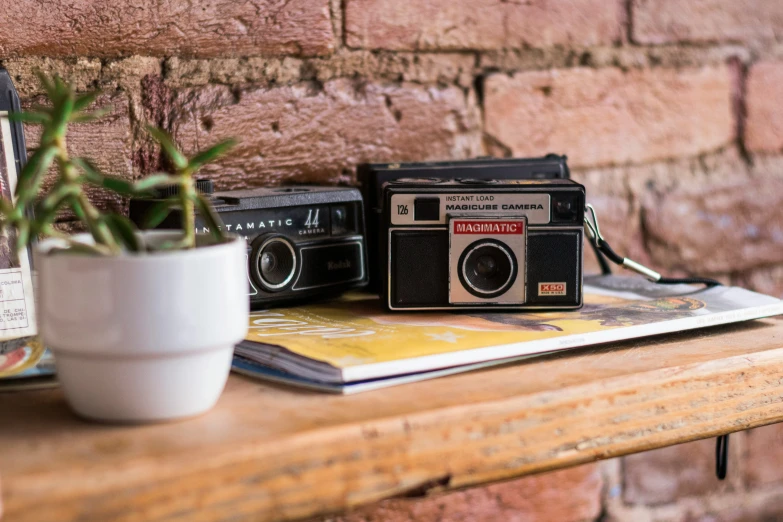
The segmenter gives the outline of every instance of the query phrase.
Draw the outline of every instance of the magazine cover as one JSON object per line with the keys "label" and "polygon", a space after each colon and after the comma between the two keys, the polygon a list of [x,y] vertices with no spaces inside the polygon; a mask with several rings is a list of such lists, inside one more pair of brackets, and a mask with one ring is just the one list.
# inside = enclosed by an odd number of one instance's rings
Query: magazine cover
{"label": "magazine cover", "polygon": [[720,286],[707,289],[686,285],[656,285],[638,277],[598,276],[585,280],[585,305],[581,310],[543,313],[388,313],[376,296],[352,295],[335,302],[251,313],[248,337],[237,348],[238,364],[244,359],[304,378],[327,383],[347,383],[450,368],[603,343],[767,317],[783,313],[783,302],[775,298],[735,287]]}
{"label": "magazine cover", "polygon": [[[14,342],[9,340],[29,337],[36,334],[35,309],[30,259],[29,252],[26,250],[17,255],[14,246],[16,240],[13,232],[0,229],[0,354],[7,353],[24,345],[21,341]],[[13,200],[19,169],[24,160],[24,141],[21,132],[21,124],[11,123],[7,116],[11,110],[18,110],[18,100],[7,71],[0,69],[0,194],[3,198]]]}

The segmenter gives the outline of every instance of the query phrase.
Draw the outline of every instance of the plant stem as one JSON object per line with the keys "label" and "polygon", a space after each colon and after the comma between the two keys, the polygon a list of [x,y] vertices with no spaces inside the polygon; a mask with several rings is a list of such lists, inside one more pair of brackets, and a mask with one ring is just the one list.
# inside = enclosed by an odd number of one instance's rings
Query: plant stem
{"label": "plant stem", "polygon": [[[83,220],[95,241],[96,245],[104,245],[108,250],[110,254],[121,254],[121,249],[107,225],[101,221],[101,214],[91,203],[81,189],[78,170],[71,161],[68,153],[64,135],[54,138],[54,144],[58,150],[57,157],[60,164],[62,176],[61,181],[64,186],[77,186],[75,201],[81,210]],[[95,249],[98,251],[103,249]]]}
{"label": "plant stem", "polygon": [[100,221],[100,213],[90,202],[84,193],[77,195],[77,200],[83,211],[85,218],[85,222],[97,244],[106,246],[111,254],[120,254],[122,250],[116,241],[107,225]]}
{"label": "plant stem", "polygon": [[179,173],[180,177],[180,187],[179,191],[183,217],[183,242],[184,248],[195,248],[195,206],[193,199],[195,189],[192,179],[186,169]]}

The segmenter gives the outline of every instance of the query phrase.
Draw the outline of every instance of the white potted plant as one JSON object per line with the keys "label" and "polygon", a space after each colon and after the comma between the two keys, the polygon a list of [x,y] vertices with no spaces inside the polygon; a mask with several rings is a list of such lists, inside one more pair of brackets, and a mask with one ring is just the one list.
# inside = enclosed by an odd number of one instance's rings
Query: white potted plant
{"label": "white potted plant", "polygon": [[[59,379],[68,402],[77,413],[91,419],[122,422],[148,422],[192,416],[210,410],[222,392],[230,370],[234,345],[246,335],[249,309],[246,275],[246,247],[244,239],[223,234],[218,217],[195,187],[194,172],[227,150],[233,143],[224,141],[188,160],[165,133],[157,129],[149,129],[169,158],[175,173],[153,175],[134,183],[102,174],[85,158],[70,157],[66,145],[68,125],[100,118],[104,111],[87,112],[97,93],[77,95],[65,81],[40,77],[51,104],[34,112],[10,114],[11,118],[42,125],[41,143],[19,175],[13,201],[0,200],[2,223],[16,235],[16,249],[25,249],[33,238],[46,237],[34,246],[34,268],[38,274],[37,304],[39,329],[43,342],[54,351]],[[151,227],[162,221],[173,208],[183,211],[182,230],[140,232],[125,216],[100,212],[87,198],[83,187],[89,183],[128,196],[141,196],[163,186],[175,186],[176,194],[153,205],[149,218]],[[54,223],[58,212],[69,208],[88,232],[71,237],[56,230]],[[195,234],[194,211],[209,224],[209,235]],[[57,177],[48,190],[42,190],[43,180],[54,164]]]}

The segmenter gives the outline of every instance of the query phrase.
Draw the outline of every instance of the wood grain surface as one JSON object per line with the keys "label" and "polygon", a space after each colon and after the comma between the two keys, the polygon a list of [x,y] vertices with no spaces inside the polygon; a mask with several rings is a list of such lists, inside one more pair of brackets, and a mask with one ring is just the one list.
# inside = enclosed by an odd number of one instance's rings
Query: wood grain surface
{"label": "wood grain surface", "polygon": [[384,498],[454,488],[558,468],[783,421],[783,321],[772,319],[570,352],[534,361],[346,397],[291,390],[233,375],[215,410],[201,417],[181,422],[142,426],[109,426],[81,421],[70,412],[58,390],[0,394],[0,473],[6,521],[275,520],[300,518],[339,510]]}

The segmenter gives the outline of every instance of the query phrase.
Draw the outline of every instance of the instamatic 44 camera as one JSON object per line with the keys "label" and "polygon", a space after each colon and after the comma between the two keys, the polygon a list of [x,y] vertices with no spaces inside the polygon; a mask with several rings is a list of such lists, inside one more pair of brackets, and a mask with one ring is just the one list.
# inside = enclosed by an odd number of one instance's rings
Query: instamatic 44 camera
{"label": "instamatic 44 camera", "polygon": [[475,179],[443,180],[425,178],[390,181],[383,187],[382,258],[387,264],[387,276],[382,283],[382,295],[390,310],[481,309],[529,310],[534,309],[574,309],[582,306],[583,223],[585,203],[584,187],[570,180],[479,180]]}
{"label": "instamatic 44 camera", "polygon": [[[336,295],[346,290],[364,285],[367,280],[366,253],[362,200],[359,191],[352,188],[303,186],[253,189],[211,193],[211,182],[199,181],[199,189],[210,196],[211,203],[223,221],[226,231],[245,237],[247,241],[248,275],[251,307],[256,308],[279,305],[302,300]],[[142,223],[145,214],[155,200],[136,199],[131,201],[130,218],[137,223]],[[181,214],[174,212],[158,228],[179,228]],[[198,232],[208,232],[207,227],[197,214],[196,227]]]}

